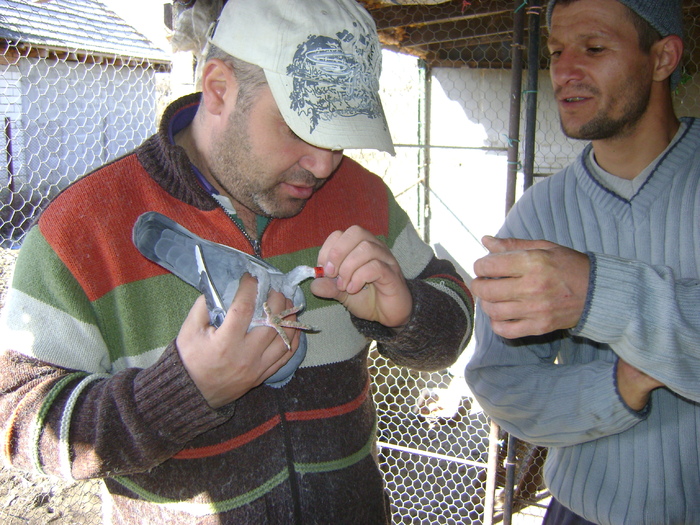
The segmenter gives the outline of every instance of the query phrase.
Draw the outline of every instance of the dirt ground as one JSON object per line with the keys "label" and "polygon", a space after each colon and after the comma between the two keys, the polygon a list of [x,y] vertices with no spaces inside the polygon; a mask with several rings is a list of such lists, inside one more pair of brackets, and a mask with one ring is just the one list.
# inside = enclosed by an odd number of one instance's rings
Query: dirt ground
{"label": "dirt ground", "polygon": [[14,265],[18,251],[19,250],[11,250],[0,248],[0,309],[4,304],[4,299]]}
{"label": "dirt ground", "polygon": [[[101,506],[99,496],[99,482],[95,481],[68,483],[52,478],[17,471],[6,466],[3,459],[0,468],[0,523],[7,525],[92,525],[101,523]],[[17,250],[8,250],[0,248],[0,308],[2,308],[17,254]]]}

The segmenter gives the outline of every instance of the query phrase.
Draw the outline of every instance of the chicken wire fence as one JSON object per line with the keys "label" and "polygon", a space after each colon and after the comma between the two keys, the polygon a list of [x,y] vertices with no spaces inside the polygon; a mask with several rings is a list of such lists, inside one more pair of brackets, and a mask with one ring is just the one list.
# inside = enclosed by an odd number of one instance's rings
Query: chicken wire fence
{"label": "chicken wire fence", "polygon": [[[3,128],[4,161],[0,165],[0,230],[2,247],[11,248],[19,246],[32,221],[51,199],[72,181],[99,166],[134,148],[156,129],[157,103],[168,93],[155,93],[165,85],[157,81],[168,68],[167,63],[133,55],[142,51],[143,43],[136,40],[111,49],[100,41],[99,30],[116,32],[112,41],[121,38],[124,28],[108,19],[98,25],[95,12],[102,7],[94,3],[66,0],[42,7],[33,2],[2,0],[0,4],[0,39],[2,46],[0,57],[0,110]],[[93,45],[90,49],[67,48],[60,45],[76,40]]]}
{"label": "chicken wire fence", "polygon": [[[516,198],[526,181],[554,173],[573,160],[582,145],[561,135],[547,71],[527,67],[527,53],[535,44],[506,42],[494,38],[492,43],[482,43],[470,52],[479,54],[479,67],[435,67],[416,57],[385,50],[382,96],[398,155],[360,151],[347,152],[384,178],[425,239],[432,244],[440,256],[451,258],[467,280],[474,260],[486,252],[477,239],[498,229],[508,206],[509,192]],[[133,149],[155,131],[162,107],[173,98],[171,73],[159,62],[73,48],[59,48],[11,38],[6,31],[0,56],[0,106],[3,115],[5,155],[0,190],[0,227],[2,247],[2,293],[24,234],[43,207],[66,185],[90,170]],[[535,523],[527,515],[540,516],[547,494],[541,475],[545,451],[514,439],[493,426],[469,394],[462,371],[474,342],[455,366],[439,373],[423,373],[397,367],[372,351],[370,364],[374,379],[373,392],[378,410],[378,458],[391,499],[395,524]],[[100,523],[99,481],[68,483],[3,468],[0,489],[0,520],[8,524],[80,523]],[[693,115],[700,101],[695,81],[696,3],[688,1],[685,13],[688,31],[684,81],[675,95],[679,115]],[[525,25],[540,17],[540,9],[522,9]],[[477,18],[460,30],[467,41],[480,22]],[[4,1],[0,16],[0,28],[13,3]],[[520,67],[503,67],[515,57],[524,59]],[[537,147],[528,150],[528,133]],[[543,60],[544,51],[537,50],[536,61]]]}

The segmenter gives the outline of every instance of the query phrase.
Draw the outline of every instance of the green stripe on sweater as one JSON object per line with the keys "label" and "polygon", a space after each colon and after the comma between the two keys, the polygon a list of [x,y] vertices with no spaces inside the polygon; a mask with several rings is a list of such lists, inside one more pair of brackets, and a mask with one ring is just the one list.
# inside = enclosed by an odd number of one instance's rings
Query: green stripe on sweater
{"label": "green stripe on sweater", "polygon": [[[38,228],[34,227],[28,233],[19,254],[13,280],[12,287],[57,309],[82,322],[92,324],[96,323],[94,314],[90,309],[84,292],[76,280],[48,244]],[[24,257],[23,253],[32,255]]]}
{"label": "green stripe on sweater", "polygon": [[200,517],[229,511],[246,505],[269,492],[289,478],[289,472],[286,468],[255,489],[233,498],[217,502],[200,503],[188,502],[181,502],[159,496],[142,488],[125,477],[116,477],[112,479],[139,496],[142,500],[165,507],[171,510],[177,511]]}
{"label": "green stripe on sweater", "polygon": [[370,440],[359,450],[353,454],[340,459],[331,461],[314,463],[296,463],[295,466],[296,471],[301,474],[330,472],[343,469],[358,463],[370,454],[375,441],[376,429],[376,424],[370,436]]}
{"label": "green stripe on sweater", "polygon": [[33,444],[32,453],[32,461],[37,472],[41,474],[45,474],[40,458],[39,443],[43,429],[45,419],[55,400],[68,384],[79,377],[83,377],[88,374],[80,372],[75,372],[60,379],[51,389],[45,398],[37,415],[33,423],[32,434],[32,440]]}
{"label": "green stripe on sweater", "polygon": [[387,189],[387,197],[389,208],[389,225],[388,238],[380,237],[392,250],[398,236],[406,229],[409,224],[412,229],[413,227],[408,216],[396,201],[388,186]]}
{"label": "green stripe on sweater", "polygon": [[176,337],[183,322],[199,294],[197,290],[171,273],[122,285],[116,288],[94,302],[94,307],[101,321],[101,330],[107,344],[112,363],[123,356],[135,356],[156,348],[165,346]]}
{"label": "green stripe on sweater", "polygon": [[[230,499],[214,502],[203,503],[181,502],[160,496],[144,489],[126,477],[116,477],[112,479],[137,495],[143,500],[177,511],[200,517],[229,511],[246,505],[268,493],[289,478],[289,472],[286,468],[255,489]],[[352,455],[333,461],[314,463],[295,463],[295,469],[298,474],[321,473],[343,469],[361,461],[370,454],[375,440],[376,426],[368,442],[362,448]]]}

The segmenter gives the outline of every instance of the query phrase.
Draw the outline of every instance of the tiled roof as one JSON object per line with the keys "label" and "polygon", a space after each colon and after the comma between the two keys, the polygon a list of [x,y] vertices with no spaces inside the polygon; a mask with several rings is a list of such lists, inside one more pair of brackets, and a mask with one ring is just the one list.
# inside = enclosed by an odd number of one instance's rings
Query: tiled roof
{"label": "tiled roof", "polygon": [[23,43],[38,47],[105,54],[123,57],[145,58],[159,62],[169,62],[170,58],[166,52],[160,49],[98,0],[0,0],[0,39],[5,39],[12,45]]}

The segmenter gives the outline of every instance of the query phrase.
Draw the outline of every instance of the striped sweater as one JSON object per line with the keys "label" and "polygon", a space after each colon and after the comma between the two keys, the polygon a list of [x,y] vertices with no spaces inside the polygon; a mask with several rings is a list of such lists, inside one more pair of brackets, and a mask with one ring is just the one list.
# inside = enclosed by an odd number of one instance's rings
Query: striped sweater
{"label": "striped sweater", "polygon": [[[532,443],[549,447],[544,476],[553,497],[591,522],[609,525],[694,525],[700,523],[700,292],[700,121],[686,118],[687,128],[665,153],[637,193],[628,201],[600,184],[585,165],[590,144],[576,161],[562,172],[534,185],[515,205],[498,236],[548,240],[590,254],[591,276],[584,313],[574,330],[509,342],[494,335],[482,310],[477,308],[475,353],[467,367],[467,382],[486,412],[509,432]],[[632,411],[617,393],[616,368],[618,357],[668,386],[652,391],[650,402],[642,412]]]}
{"label": "striped sweater", "polygon": [[272,220],[261,237],[262,257],[285,272],[300,264],[315,265],[321,244],[332,231],[358,224],[385,241],[395,254],[408,281],[415,304],[410,324],[398,335],[375,323],[354,318],[337,302],[315,298],[303,284],[308,306],[301,319],[321,330],[308,336],[308,354],[291,381],[282,388],[260,386],[225,408],[212,410],[189,378],[173,341],[199,292],[138,253],[131,240],[132,227],[139,214],[153,210],[171,217],[199,236],[252,253],[251,246],[237,226],[197,182],[184,150],[171,144],[168,134],[171,122],[199,102],[197,94],[177,101],[168,108],[158,133],[133,152],[80,179],[60,195],[45,210],[23,244],[1,319],[0,404],[5,460],[16,467],[69,478],[103,478],[107,491],[103,502],[106,523],[304,523],[388,523],[390,514],[381,476],[373,455],[376,422],[367,363],[368,344],[375,339],[381,352],[398,364],[433,371],[453,364],[470,336],[473,311],[469,293],[449,263],[435,259],[381,180],[346,157],[334,175],[295,218]]}

